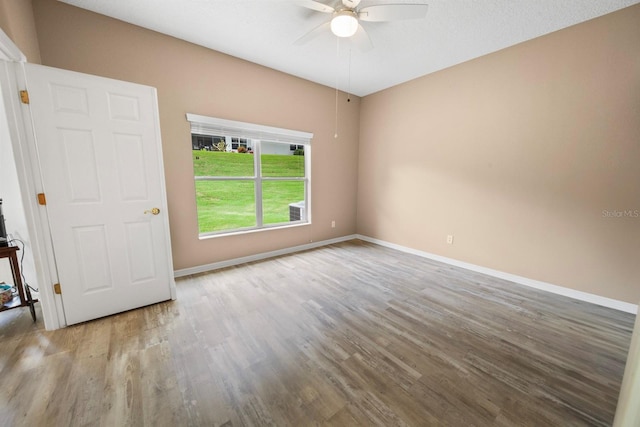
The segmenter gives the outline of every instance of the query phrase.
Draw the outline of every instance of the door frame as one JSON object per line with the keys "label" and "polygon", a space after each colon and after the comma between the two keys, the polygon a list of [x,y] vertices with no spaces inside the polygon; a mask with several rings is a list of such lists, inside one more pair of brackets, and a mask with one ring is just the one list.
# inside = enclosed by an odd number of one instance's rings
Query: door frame
{"label": "door frame", "polygon": [[[0,28],[0,83],[2,94],[2,101],[5,107],[10,136],[23,204],[36,271],[36,277],[45,329],[54,330],[67,326],[61,295],[54,294],[53,285],[58,283],[58,275],[46,207],[39,205],[36,194],[44,192],[33,123],[29,107],[19,101],[19,90],[28,89],[25,69],[26,57],[4,32]],[[169,255],[170,294],[172,299],[176,298],[173,263],[171,257],[171,245],[169,225],[165,215],[164,221],[167,232],[165,237]],[[162,155],[158,159],[161,176],[162,200],[163,207],[167,205]],[[156,134],[160,135],[159,119],[156,115]]]}
{"label": "door frame", "polygon": [[31,120],[29,109],[18,100],[19,89],[26,89],[24,67],[27,58],[0,28],[0,57],[3,61],[0,67],[0,84],[2,88],[2,96],[19,183],[34,261],[36,268],[36,281],[39,291],[39,300],[46,330],[53,330],[66,326],[61,297],[53,292],[52,284],[57,283],[57,274],[55,270],[55,260],[49,236],[48,222],[46,218],[46,210],[36,202],[36,194],[43,190],[35,147],[34,129],[29,125]]}

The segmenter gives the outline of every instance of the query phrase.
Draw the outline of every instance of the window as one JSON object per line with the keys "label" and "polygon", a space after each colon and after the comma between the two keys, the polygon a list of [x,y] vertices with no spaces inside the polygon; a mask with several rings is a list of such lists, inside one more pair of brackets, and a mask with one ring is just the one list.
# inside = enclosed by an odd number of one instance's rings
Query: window
{"label": "window", "polygon": [[246,138],[231,138],[232,143],[231,145],[233,150],[237,150],[241,148],[239,147],[244,147],[246,150],[249,146]]}
{"label": "window", "polygon": [[225,137],[205,135],[192,134],[192,149],[195,150],[220,151],[225,151],[225,147],[223,144],[221,147],[220,143],[225,144]]}
{"label": "window", "polygon": [[[187,119],[191,125],[193,159],[199,231],[201,237],[248,230],[277,227],[310,222],[310,141],[313,134],[302,132],[188,114]],[[197,148],[203,146],[195,143],[195,137],[211,138],[213,149]]]}

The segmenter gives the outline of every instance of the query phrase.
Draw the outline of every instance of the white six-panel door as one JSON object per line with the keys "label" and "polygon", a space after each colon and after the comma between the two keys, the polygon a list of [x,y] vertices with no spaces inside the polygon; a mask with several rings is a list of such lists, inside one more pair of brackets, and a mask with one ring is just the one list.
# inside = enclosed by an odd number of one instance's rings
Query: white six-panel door
{"label": "white six-panel door", "polygon": [[66,321],[69,325],[170,299],[173,285],[173,277],[157,106],[156,90],[151,87],[26,63],[26,74],[38,153],[46,197],[46,205]]}

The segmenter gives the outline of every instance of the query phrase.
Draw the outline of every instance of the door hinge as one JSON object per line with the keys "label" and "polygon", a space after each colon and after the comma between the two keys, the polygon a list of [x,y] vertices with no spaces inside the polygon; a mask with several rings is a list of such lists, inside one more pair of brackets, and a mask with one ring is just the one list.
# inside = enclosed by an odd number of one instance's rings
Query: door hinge
{"label": "door hinge", "polygon": [[29,94],[27,90],[22,90],[18,93],[20,93],[20,98],[22,103],[25,104],[29,104]]}
{"label": "door hinge", "polygon": [[61,295],[61,287],[59,283],[57,283],[53,285],[54,293],[57,294]]}
{"label": "door hinge", "polygon": [[46,205],[46,198],[44,193],[38,193],[37,195],[38,203],[41,205]]}

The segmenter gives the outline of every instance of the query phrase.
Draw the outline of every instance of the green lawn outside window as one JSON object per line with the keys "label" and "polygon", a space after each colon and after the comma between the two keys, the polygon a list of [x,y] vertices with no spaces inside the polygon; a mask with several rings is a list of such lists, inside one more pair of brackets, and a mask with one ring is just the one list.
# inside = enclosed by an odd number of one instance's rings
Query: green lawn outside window
{"label": "green lawn outside window", "polygon": [[[256,227],[256,205],[254,180],[196,180],[196,198],[199,229],[199,233],[209,233]],[[263,179],[262,184],[262,193],[263,225],[269,225],[289,222],[289,204],[305,200],[305,182],[300,180],[273,180]],[[254,173],[254,155],[246,153],[222,152],[193,150],[194,173],[195,177],[252,177]],[[305,174],[305,156],[291,155],[261,154],[262,177],[295,178],[303,178]]]}

